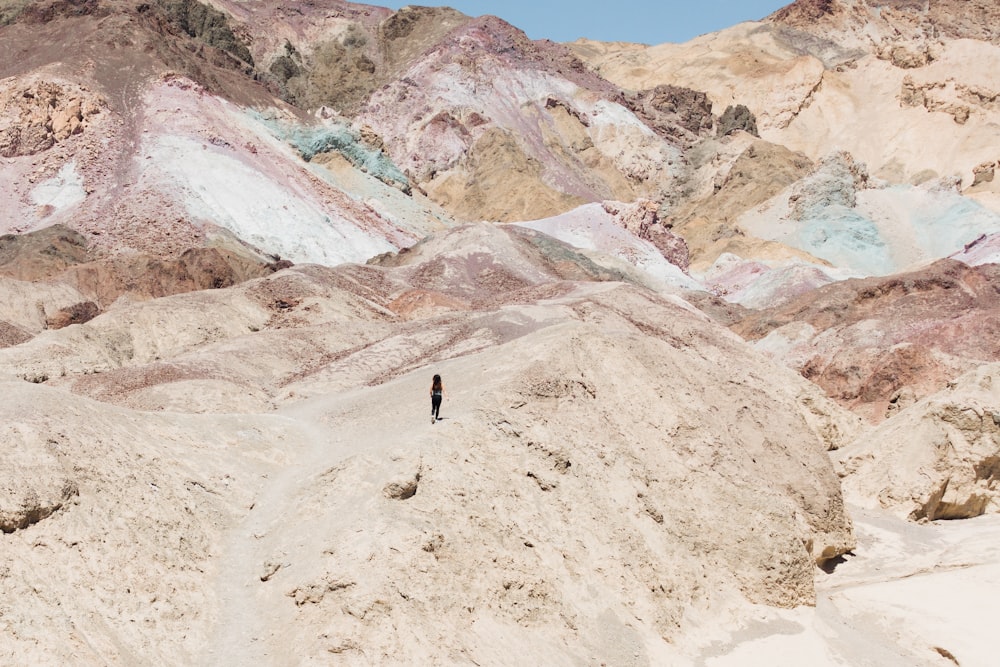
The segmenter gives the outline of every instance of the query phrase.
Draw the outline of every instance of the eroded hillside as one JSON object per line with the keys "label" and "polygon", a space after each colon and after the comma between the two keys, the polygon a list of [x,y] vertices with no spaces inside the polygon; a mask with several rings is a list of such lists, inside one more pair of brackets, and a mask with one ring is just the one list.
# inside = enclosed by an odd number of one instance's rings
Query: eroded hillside
{"label": "eroded hillside", "polygon": [[[998,161],[995,10],[989,2],[797,1],[770,17],[675,45],[534,42],[501,19],[424,6],[390,9],[333,0],[300,3],[175,0],[5,0],[0,2],[0,405],[0,656],[2,664],[603,664],[616,665],[877,664],[991,664],[990,632],[976,624],[999,613],[997,354]],[[435,372],[445,379],[444,419],[428,422],[428,383]]]}
{"label": "eroded hillside", "polygon": [[[628,652],[666,656],[691,620],[691,607],[727,607],[741,599],[784,607],[813,602],[815,569],[855,546],[827,450],[848,441],[855,424],[805,380],[771,365],[734,336],[689,308],[613,278],[584,257],[534,232],[479,225],[431,239],[392,267],[290,268],[236,287],[178,295],[115,309],[84,324],[45,333],[0,353],[14,400],[6,403],[7,462],[20,472],[4,484],[4,531],[12,558],[7,599],[22,599],[6,655],[22,660],[126,661],[155,654],[170,663],[211,662],[214,654],[256,662],[279,651],[293,632],[302,658],[336,652],[347,661],[429,659],[454,652],[496,661],[498,646],[482,641],[483,623],[517,634],[530,654],[615,656],[624,649],[607,625],[631,626]],[[429,365],[447,377],[446,420],[428,425],[423,386]],[[53,622],[79,627],[90,643],[34,643],[38,632]],[[445,643],[421,644],[433,617],[454,629]],[[37,578],[59,584],[36,596],[18,587]],[[46,567],[31,555],[41,539],[47,544]],[[92,564],[119,560],[131,563],[96,573]],[[79,533],[95,523],[104,523],[100,540]],[[118,644],[111,653],[93,649],[96,641]],[[268,610],[242,626],[248,608]],[[722,383],[733,387],[723,401],[715,390]],[[751,521],[731,515],[733,506],[743,507]],[[92,610],[104,620],[100,629],[87,619]],[[129,599],[146,600],[139,618]]]}

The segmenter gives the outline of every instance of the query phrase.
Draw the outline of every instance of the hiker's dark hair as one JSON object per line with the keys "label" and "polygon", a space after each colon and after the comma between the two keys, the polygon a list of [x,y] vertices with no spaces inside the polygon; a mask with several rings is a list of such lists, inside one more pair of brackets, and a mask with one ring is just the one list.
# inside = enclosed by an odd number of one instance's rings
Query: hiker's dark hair
{"label": "hiker's dark hair", "polygon": [[432,381],[432,389],[437,390],[441,389],[442,385],[441,376],[438,374],[434,374]]}

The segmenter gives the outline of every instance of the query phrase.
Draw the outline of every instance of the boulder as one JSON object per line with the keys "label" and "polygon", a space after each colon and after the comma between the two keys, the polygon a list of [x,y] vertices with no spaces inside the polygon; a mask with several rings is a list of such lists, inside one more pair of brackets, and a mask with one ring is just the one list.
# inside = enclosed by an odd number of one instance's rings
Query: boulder
{"label": "boulder", "polygon": [[880,505],[896,514],[913,520],[962,519],[1000,511],[1000,364],[989,364],[963,375],[944,390],[894,414],[891,418],[844,449],[837,457],[845,492],[855,502]]}
{"label": "boulder", "polygon": [[84,301],[62,308],[55,314],[47,318],[47,327],[50,329],[59,329],[74,324],[80,324],[89,321],[95,317],[100,313],[100,309],[97,304],[92,301]]}
{"label": "boulder", "polygon": [[16,424],[9,424],[0,429],[0,469],[3,473],[0,477],[0,531],[7,533],[26,528],[47,518],[64,507],[79,493],[77,485],[67,474],[57,457],[58,443],[44,440],[33,428]]}
{"label": "boulder", "polygon": [[741,104],[727,107],[719,120],[717,127],[717,132],[718,136],[725,136],[739,130],[744,131],[756,137],[759,137],[757,126],[756,117],[745,105]]}

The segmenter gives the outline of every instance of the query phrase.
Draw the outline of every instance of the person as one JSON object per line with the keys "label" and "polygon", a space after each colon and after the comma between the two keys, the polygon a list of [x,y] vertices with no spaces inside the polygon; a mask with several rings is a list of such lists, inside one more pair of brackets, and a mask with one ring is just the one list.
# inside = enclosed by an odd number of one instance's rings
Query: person
{"label": "person", "polygon": [[433,377],[430,389],[432,412],[432,424],[436,422],[439,418],[439,413],[444,391],[443,383],[439,374],[435,374]]}

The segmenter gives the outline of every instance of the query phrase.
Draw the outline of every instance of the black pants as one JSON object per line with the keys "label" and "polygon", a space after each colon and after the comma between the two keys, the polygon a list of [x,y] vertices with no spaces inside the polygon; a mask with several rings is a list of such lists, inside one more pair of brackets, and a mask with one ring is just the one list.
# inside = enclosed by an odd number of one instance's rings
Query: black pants
{"label": "black pants", "polygon": [[442,394],[432,394],[431,401],[432,399],[432,417],[438,418],[440,406],[442,401]]}

